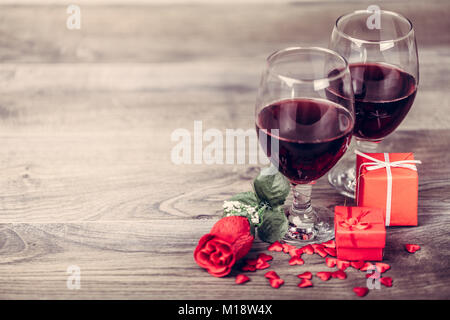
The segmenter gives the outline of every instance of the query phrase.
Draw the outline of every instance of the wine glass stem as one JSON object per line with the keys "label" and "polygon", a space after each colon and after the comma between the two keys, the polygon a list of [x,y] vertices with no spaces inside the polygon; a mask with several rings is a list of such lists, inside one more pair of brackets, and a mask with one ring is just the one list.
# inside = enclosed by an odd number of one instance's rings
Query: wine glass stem
{"label": "wine glass stem", "polygon": [[357,149],[358,150],[364,153],[376,153],[379,143],[379,142],[368,141],[364,140],[356,139]]}
{"label": "wine glass stem", "polygon": [[293,194],[293,199],[292,206],[290,212],[291,216],[292,215],[298,216],[303,223],[313,222],[315,217],[313,210],[311,206],[311,198],[312,184],[300,184],[296,185],[292,184],[291,187]]}

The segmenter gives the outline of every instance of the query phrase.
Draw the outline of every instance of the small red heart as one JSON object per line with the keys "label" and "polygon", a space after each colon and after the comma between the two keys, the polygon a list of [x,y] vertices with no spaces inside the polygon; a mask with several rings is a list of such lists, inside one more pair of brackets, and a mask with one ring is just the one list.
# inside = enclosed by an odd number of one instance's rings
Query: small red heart
{"label": "small red heart", "polygon": [[323,258],[324,258],[329,254],[324,250],[327,248],[322,247],[318,247],[315,249],[315,253],[316,253],[322,257]]}
{"label": "small red heart", "polygon": [[297,256],[301,256],[303,252],[301,249],[300,249],[294,248],[296,249],[292,249],[289,251],[289,255],[292,257]]}
{"label": "small red heart", "polygon": [[248,272],[252,272],[256,271],[256,266],[247,264],[241,267],[241,271]]}
{"label": "small red heart", "polygon": [[258,259],[260,259],[267,262],[273,260],[273,256],[265,254],[266,253],[261,253],[258,255]]}
{"label": "small red heart", "polygon": [[304,264],[304,260],[302,258],[298,257],[292,257],[289,261],[289,265],[293,266],[294,265],[302,265]]}
{"label": "small red heart", "polygon": [[242,284],[247,282],[250,281],[250,278],[247,276],[243,274],[239,274],[236,276],[235,283],[238,284]]}
{"label": "small red heart", "polygon": [[270,285],[274,288],[278,288],[282,285],[284,284],[284,280],[283,280],[280,278],[271,278],[273,279],[269,279]]}
{"label": "small red heart", "polygon": [[314,254],[314,250],[315,251],[311,244],[309,244],[301,248],[301,250],[304,251],[302,252],[310,255]]}
{"label": "small red heart", "polygon": [[261,270],[266,269],[270,267],[270,264],[265,261],[261,259],[258,259],[256,266],[255,266],[257,270]]}
{"label": "small red heart", "polygon": [[328,248],[336,248],[336,245],[335,240],[329,240],[329,241],[322,243],[322,245]]}
{"label": "small red heart", "polygon": [[422,248],[419,245],[415,244],[407,244],[406,243],[405,248],[409,253],[414,253]]}
{"label": "small red heart", "polygon": [[371,263],[370,262],[366,262],[360,269],[360,271],[375,270],[375,266]]}
{"label": "small red heart", "polygon": [[316,275],[318,277],[322,280],[324,281],[328,281],[332,276],[332,273],[330,272],[317,272]]}
{"label": "small red heart", "polygon": [[257,259],[246,259],[245,262],[246,265],[255,266],[257,263]]}
{"label": "small red heart", "polygon": [[310,280],[312,279],[312,273],[310,272],[305,272],[296,276],[298,277],[298,278]]}
{"label": "small red heart", "polygon": [[289,253],[289,251],[293,249],[298,249],[295,246],[287,244],[288,243],[283,243],[282,245],[283,249],[282,249],[284,253]]}
{"label": "small red heart", "polygon": [[358,270],[362,268],[365,264],[365,262],[361,260],[359,261],[354,261],[350,262],[350,264],[353,268]]}
{"label": "small red heart", "polygon": [[317,248],[322,248],[323,250],[324,246],[321,244],[316,244],[318,243],[314,244],[311,244],[311,245],[315,251]]}
{"label": "small red heart", "polygon": [[282,245],[279,241],[276,241],[270,245],[267,250],[270,251],[281,252],[283,250],[283,246]]}
{"label": "small red heart", "polygon": [[392,287],[393,283],[393,281],[391,277],[383,277],[379,279],[381,284],[382,284],[387,287]]}
{"label": "small red heart", "polygon": [[334,258],[327,257],[325,260],[326,265],[331,268],[335,266],[336,266],[337,262],[337,260],[338,259]]}
{"label": "small red heart", "polygon": [[360,297],[364,297],[368,292],[368,288],[366,287],[356,287],[354,288],[353,289],[354,293],[358,296]]}
{"label": "small red heart", "polygon": [[325,247],[324,250],[327,254],[331,256],[336,257],[336,249],[332,248]]}
{"label": "small red heart", "polygon": [[342,270],[338,270],[334,272],[333,271],[332,276],[333,278],[337,278],[343,280],[347,278],[347,277],[346,273]]}
{"label": "small red heart", "polygon": [[348,261],[340,260],[338,259],[336,264],[338,269],[340,269],[344,271],[350,266],[350,262]]}
{"label": "small red heart", "polygon": [[264,276],[268,279],[277,279],[279,278],[278,274],[274,271],[270,271],[266,272]]}
{"label": "small red heart", "polygon": [[299,288],[313,287],[313,283],[309,280],[307,279],[302,279],[302,280],[298,285]]}
{"label": "small red heart", "polygon": [[383,273],[390,269],[390,265],[385,263],[381,263],[379,262],[375,264],[377,268],[380,273]]}

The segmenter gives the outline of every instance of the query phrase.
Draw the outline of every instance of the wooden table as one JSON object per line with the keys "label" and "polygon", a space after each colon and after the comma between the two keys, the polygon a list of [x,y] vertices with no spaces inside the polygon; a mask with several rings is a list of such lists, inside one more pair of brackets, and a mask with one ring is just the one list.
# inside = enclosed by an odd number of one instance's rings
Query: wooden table
{"label": "wooden table", "polygon": [[[305,266],[289,267],[287,256],[276,252],[272,266],[287,282],[277,291],[269,287],[261,271],[253,275],[251,283],[241,286],[234,285],[234,277],[216,278],[210,276],[195,264],[192,254],[198,240],[220,218],[222,202],[234,193],[248,190],[259,169],[253,165],[174,165],[170,156],[174,144],[170,134],[179,127],[192,131],[195,120],[203,120],[203,129],[253,128],[253,109],[256,91],[265,57],[276,49],[298,45],[326,46],[334,21],[340,14],[367,7],[369,3],[327,1],[268,4],[263,1],[236,2],[200,1],[194,4],[185,1],[161,2],[81,1],[81,30],[68,30],[66,7],[54,1],[2,1],[0,5],[0,190],[0,298],[7,299],[111,299],[350,299],[355,298],[352,287],[365,285],[364,274],[350,270],[346,281],[315,282],[315,288],[299,289],[295,275],[304,271],[318,272],[326,268],[319,256],[307,256]],[[385,261],[393,266],[388,275],[394,279],[394,286],[371,292],[367,299],[450,299],[449,253],[450,193],[450,50],[450,3],[446,1],[385,1],[380,7],[404,13],[415,25],[420,53],[420,88],[412,110],[397,132],[386,140],[383,149],[398,152],[413,151],[420,161],[419,227],[388,228]],[[350,201],[339,196],[323,177],[314,188],[313,200],[316,205],[332,208]],[[72,265],[81,268],[80,290],[69,290],[67,268]],[[421,244],[422,250],[412,256],[402,246],[409,242]],[[257,241],[250,255],[264,251],[267,245]]]}

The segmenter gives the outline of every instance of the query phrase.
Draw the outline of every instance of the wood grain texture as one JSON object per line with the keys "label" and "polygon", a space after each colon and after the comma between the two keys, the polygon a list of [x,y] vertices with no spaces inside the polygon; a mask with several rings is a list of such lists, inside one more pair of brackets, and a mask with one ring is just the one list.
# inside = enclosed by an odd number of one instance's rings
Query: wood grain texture
{"label": "wood grain texture", "polygon": [[[23,1],[18,5],[0,1],[0,213],[0,299],[101,299],[235,299],[351,299],[355,297],[351,289],[365,284],[364,274],[351,270],[346,281],[315,282],[315,288],[299,290],[295,275],[304,271],[316,272],[328,269],[318,256],[306,257],[306,266],[289,267],[287,256],[276,253],[272,266],[287,282],[277,292],[270,288],[261,271],[251,275],[252,281],[244,286],[235,286],[233,277],[215,279],[195,265],[192,254],[198,240],[220,217],[222,201],[237,192],[250,190],[252,180],[260,169],[254,165],[174,165],[169,155],[175,143],[170,134],[179,127],[192,131],[194,120],[203,120],[203,129],[253,128],[254,99],[265,56],[277,49],[298,44],[325,46],[335,18],[348,11],[367,7],[368,2],[304,1],[274,5],[257,0],[239,4],[175,1],[165,4],[142,0],[130,5],[108,5],[103,0],[82,6],[83,22],[81,31],[67,31],[65,7],[50,1],[39,3]],[[413,109],[399,129],[382,144],[385,151],[413,152],[423,163],[419,168],[419,228],[389,228],[385,260],[393,266],[388,275],[394,278],[394,287],[370,292],[368,299],[450,299],[450,247],[448,225],[450,221],[450,111],[449,2],[393,1],[383,3],[382,7],[401,12],[410,17],[416,27],[421,61],[421,83]],[[351,202],[337,194],[322,177],[314,187],[313,198],[315,205],[329,208]],[[81,267],[81,290],[68,290],[66,270],[71,264]],[[414,255],[404,252],[403,245],[409,242],[421,243],[423,249]],[[263,251],[267,245],[257,241],[250,255]]]}

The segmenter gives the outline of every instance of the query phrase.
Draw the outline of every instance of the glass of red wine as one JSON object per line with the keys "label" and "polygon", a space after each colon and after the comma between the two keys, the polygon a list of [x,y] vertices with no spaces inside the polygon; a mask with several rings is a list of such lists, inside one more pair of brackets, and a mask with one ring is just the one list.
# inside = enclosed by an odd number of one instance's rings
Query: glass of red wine
{"label": "glass of red wine", "polygon": [[[294,47],[278,51],[268,57],[267,64],[262,76],[256,103],[255,118],[256,129],[261,147],[271,161],[273,172],[279,171],[290,181],[293,195],[292,205],[287,213],[289,224],[288,231],[283,240],[287,242],[301,244],[327,241],[334,237],[333,213],[325,208],[311,208],[311,190],[314,182],[329,171],[345,153],[350,142],[354,124],[354,95],[352,90],[350,73],[346,59],[330,49]],[[338,85],[342,96],[330,100],[328,91]]]}
{"label": "glass of red wine", "polygon": [[[353,134],[356,139],[356,146],[360,151],[368,153],[375,152],[379,143],[397,128],[410,110],[415,97],[419,80],[419,69],[417,49],[413,26],[409,20],[400,14],[384,10],[374,11],[360,10],[344,15],[337,19],[331,37],[329,47],[342,55],[348,61],[351,75],[354,94],[356,120]],[[355,180],[354,156],[344,158],[328,173],[328,181],[342,194],[354,198]],[[343,98],[341,93],[342,89],[338,85],[329,89],[329,96],[331,100],[339,100]]]}

